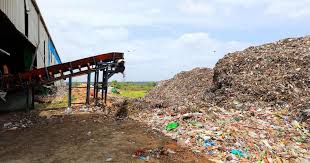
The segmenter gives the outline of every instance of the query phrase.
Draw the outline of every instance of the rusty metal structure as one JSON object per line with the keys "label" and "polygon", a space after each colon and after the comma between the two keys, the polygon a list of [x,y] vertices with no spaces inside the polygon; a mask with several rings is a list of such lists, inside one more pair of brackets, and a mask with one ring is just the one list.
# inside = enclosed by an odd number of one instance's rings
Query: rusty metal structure
{"label": "rusty metal structure", "polygon": [[1,57],[0,65],[6,64],[9,68],[10,72],[14,73],[18,73],[34,69],[41,68],[61,63],[61,60],[56,49],[53,41],[46,24],[43,18],[39,8],[35,0],[0,0],[0,49],[10,54],[9,58],[8,55],[4,56],[0,51],[0,59]]}
{"label": "rusty metal structure", "polygon": [[69,79],[69,92],[68,107],[72,105],[71,95],[72,87],[72,78],[83,75],[88,75],[87,88],[87,95],[86,104],[90,103],[89,94],[90,96],[91,74],[94,73],[94,86],[95,102],[97,103],[99,89],[102,89],[102,100],[107,88],[107,81],[114,73],[123,72],[125,68],[124,65],[124,58],[123,53],[107,53],[66,63],[62,63],[49,31],[38,6],[36,0],[0,0],[0,111],[9,111],[18,110],[26,108],[28,110],[34,107],[34,97],[35,93],[34,88],[42,86],[59,86],[63,85],[65,79]]}
{"label": "rusty metal structure", "polygon": [[[55,45],[50,34],[46,24],[43,18],[37,3],[36,0],[0,0],[0,76],[5,77],[17,74],[22,74],[28,71],[40,69],[62,63]],[[5,92],[0,90],[0,111],[10,111],[23,109],[27,99],[22,88],[18,90],[16,89],[13,91]],[[63,80],[57,80],[48,86],[60,86],[64,84]],[[0,81],[0,83],[4,83],[6,81]],[[6,102],[4,96],[8,99]],[[11,86],[9,83],[6,87]]]}
{"label": "rusty metal structure", "polygon": [[[112,53],[108,53],[90,57],[70,62],[60,64],[38,69],[33,70],[13,75],[5,76],[0,78],[1,85],[0,89],[3,92],[7,92],[12,91],[16,89],[23,89],[27,98],[26,103],[26,110],[28,111],[34,107],[34,88],[43,85],[52,83],[56,81],[70,79],[68,84],[69,88],[68,99],[68,107],[71,107],[72,104],[78,104],[76,103],[72,103],[72,78],[83,75],[87,75],[87,83],[86,102],[85,104],[89,105],[90,103],[91,74],[94,73],[94,79],[93,83],[95,104],[97,104],[98,100],[98,94],[100,89],[102,90],[101,99],[106,102],[107,94],[108,83],[108,79],[116,73],[123,73],[125,69],[124,53],[113,52]],[[99,79],[101,73],[102,75],[102,80]]]}

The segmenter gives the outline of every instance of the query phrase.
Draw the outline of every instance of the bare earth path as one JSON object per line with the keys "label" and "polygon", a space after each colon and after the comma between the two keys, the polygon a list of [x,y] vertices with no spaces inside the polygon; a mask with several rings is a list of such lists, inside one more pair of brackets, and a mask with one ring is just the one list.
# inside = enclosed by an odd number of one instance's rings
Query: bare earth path
{"label": "bare earth path", "polygon": [[[22,163],[33,162],[118,162],[145,162],[134,156],[139,150],[154,150],[163,148],[165,152],[161,153],[158,158],[154,157],[150,157],[149,162],[208,162],[200,156],[195,155],[188,150],[177,146],[175,142],[159,133],[149,130],[144,126],[132,120],[117,121],[110,119],[109,121],[105,116],[93,114],[86,114],[84,115],[75,115],[54,117],[48,120],[44,123],[38,123],[29,128],[19,129],[11,131],[0,129],[0,162],[18,162]],[[10,115],[0,115],[0,126]]]}

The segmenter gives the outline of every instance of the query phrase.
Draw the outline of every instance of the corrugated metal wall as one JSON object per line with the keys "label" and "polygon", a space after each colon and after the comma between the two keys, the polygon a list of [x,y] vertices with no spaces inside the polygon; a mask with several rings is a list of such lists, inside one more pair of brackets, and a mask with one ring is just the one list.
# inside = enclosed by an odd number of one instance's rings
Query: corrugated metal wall
{"label": "corrugated metal wall", "polygon": [[49,51],[49,53],[48,58],[49,62],[47,66],[53,65],[56,64],[60,64],[61,62],[61,61],[54,45],[51,39],[49,39],[48,47]]}
{"label": "corrugated metal wall", "polygon": [[[28,15],[28,39],[35,47],[39,46],[37,57],[37,67],[40,68],[60,63],[60,60],[53,44],[48,36],[47,31],[44,26],[36,9],[34,4],[33,4],[32,0],[0,0],[0,8],[9,18],[19,31],[26,35],[25,22],[25,11]],[[45,56],[44,53],[44,40],[45,42]],[[27,11],[24,10],[26,6]],[[45,63],[43,62],[45,57]]]}
{"label": "corrugated metal wall", "polygon": [[[48,66],[54,65],[61,62],[53,43],[52,42],[50,37],[49,39],[48,33],[43,23],[39,14],[34,5],[32,0],[0,0],[0,10],[5,14],[6,14],[11,21],[20,32],[26,36],[26,30],[25,25],[26,27],[25,12],[28,16],[28,39],[36,48],[38,45],[37,58],[37,68],[42,68]],[[60,82],[56,82],[58,86]],[[25,11],[25,7],[26,9],[28,11]]]}
{"label": "corrugated metal wall", "polygon": [[33,45],[37,46],[38,44],[39,24],[39,17],[37,12],[32,2],[30,1],[32,0],[27,0],[28,2],[30,11],[28,13],[28,17],[29,23],[28,21],[29,26],[28,30],[29,30],[28,34],[28,38],[33,44]]}
{"label": "corrugated metal wall", "polygon": [[22,33],[25,34],[25,6],[24,0],[0,0],[0,10],[5,13],[18,30]]}
{"label": "corrugated metal wall", "polygon": [[[40,68],[45,67],[43,66],[47,65],[47,61],[48,57],[47,58],[48,52],[48,39],[49,41],[47,33],[44,27],[42,22],[40,20],[39,33],[39,37],[40,41],[38,42],[40,42],[38,51],[37,56],[37,67]],[[44,63],[45,60],[45,65]],[[45,45],[45,49],[44,47]]]}

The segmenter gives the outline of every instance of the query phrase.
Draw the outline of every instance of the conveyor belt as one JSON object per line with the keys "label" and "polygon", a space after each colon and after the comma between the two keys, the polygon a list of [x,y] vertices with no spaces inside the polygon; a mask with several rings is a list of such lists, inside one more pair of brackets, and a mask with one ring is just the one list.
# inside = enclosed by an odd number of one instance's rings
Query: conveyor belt
{"label": "conveyor belt", "polygon": [[123,72],[125,68],[123,63],[123,61],[121,65],[117,65],[119,61],[124,59],[124,54],[117,52],[113,52],[90,57],[70,62],[64,63],[43,68],[37,69],[22,73],[6,77],[0,78],[3,82],[9,84],[3,84],[7,87],[9,86],[10,88],[2,88],[2,90],[8,90],[14,87],[18,87],[28,85],[38,85],[51,83],[56,81],[65,79],[69,77],[73,77],[87,74],[91,71],[94,71],[95,67],[99,64],[108,63],[115,65],[114,69],[115,73]]}

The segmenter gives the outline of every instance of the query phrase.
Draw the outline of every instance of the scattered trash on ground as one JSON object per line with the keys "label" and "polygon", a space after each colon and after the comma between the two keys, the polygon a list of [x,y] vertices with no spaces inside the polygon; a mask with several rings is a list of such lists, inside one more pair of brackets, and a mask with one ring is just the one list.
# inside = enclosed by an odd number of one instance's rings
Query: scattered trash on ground
{"label": "scattered trash on ground", "polygon": [[152,129],[157,130],[174,139],[180,144],[190,148],[195,153],[203,153],[212,161],[257,162],[310,162],[310,156],[310,80],[310,35],[302,38],[280,40],[274,43],[249,48],[244,51],[228,54],[216,64],[214,70],[200,68],[178,74],[172,79],[160,82],[146,97],[134,101],[131,109],[136,110],[132,118],[149,125]]}
{"label": "scattered trash on ground", "polygon": [[7,92],[4,92],[0,90],[0,99],[4,101],[2,102],[6,102],[6,98]]}
{"label": "scattered trash on ground", "polygon": [[168,131],[170,131],[177,128],[179,125],[179,123],[177,122],[171,122],[167,124],[166,129]]}
{"label": "scattered trash on ground", "polygon": [[108,158],[107,157],[106,162],[110,162],[114,159],[112,158]]}
{"label": "scattered trash on ground", "polygon": [[232,151],[231,149],[231,154],[241,157],[245,157],[245,154],[240,150],[233,149]]}
{"label": "scattered trash on ground", "polygon": [[4,121],[2,128],[2,129],[6,130],[11,131],[19,129],[28,128],[32,127],[35,123],[46,123],[46,119],[44,118],[42,118],[36,115],[23,113],[24,114],[14,114],[10,119],[6,120],[1,120],[0,123],[1,125],[1,121]]}
{"label": "scattered trash on ground", "polygon": [[[15,117],[0,123],[3,130],[16,130],[30,127],[34,124],[52,121],[54,116],[64,115],[71,116],[77,114],[90,114],[94,113],[106,116],[111,115],[116,116],[118,120],[126,118],[128,109],[132,119],[147,124],[150,129],[161,132],[175,140],[181,145],[188,148],[195,154],[202,154],[214,162],[228,161],[235,162],[310,162],[310,49],[310,36],[307,37],[281,40],[276,42],[246,49],[242,51],[229,54],[219,61],[213,69],[203,68],[196,68],[191,71],[178,73],[173,79],[160,82],[146,97],[128,102],[125,100],[111,97],[113,105],[121,110],[109,108],[110,107],[85,106],[61,109],[60,113],[48,111],[46,114],[42,114],[45,118],[31,114],[26,114],[20,117]],[[151,150],[139,149],[132,155],[140,160],[146,161],[166,155],[175,154],[174,149],[159,147]],[[86,131],[87,136],[92,136],[91,132]],[[114,161],[110,157],[106,161]]]}
{"label": "scattered trash on ground", "polygon": [[159,147],[152,149],[147,150],[149,149],[137,149],[133,155],[131,156],[138,158],[139,160],[148,161],[151,159],[158,159],[162,157],[163,156],[173,155],[177,153],[173,150],[169,148]]}

